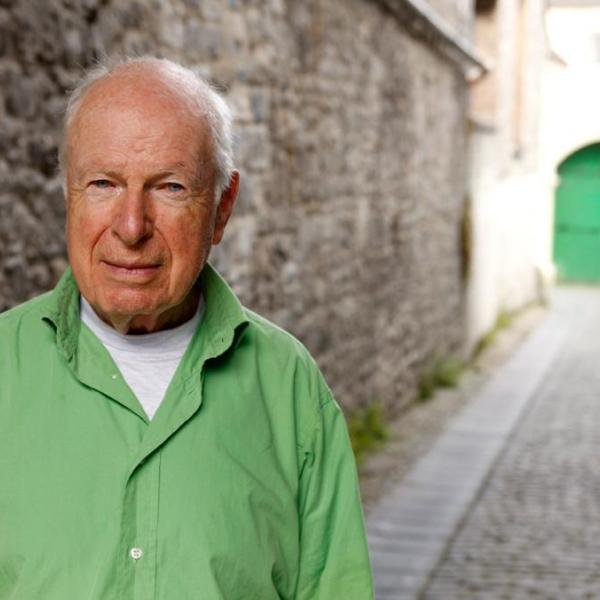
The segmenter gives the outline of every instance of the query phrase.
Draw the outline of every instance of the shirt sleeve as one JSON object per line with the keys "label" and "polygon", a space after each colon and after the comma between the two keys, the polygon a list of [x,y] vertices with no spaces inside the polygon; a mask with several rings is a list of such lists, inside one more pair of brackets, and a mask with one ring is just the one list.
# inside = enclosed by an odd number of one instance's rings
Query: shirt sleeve
{"label": "shirt sleeve", "polygon": [[295,600],[330,600],[336,598],[347,600],[372,600],[374,596],[367,544],[355,462],[343,414],[323,382],[318,417],[304,449],[304,463],[300,478],[299,516],[300,520],[300,558],[299,575]]}

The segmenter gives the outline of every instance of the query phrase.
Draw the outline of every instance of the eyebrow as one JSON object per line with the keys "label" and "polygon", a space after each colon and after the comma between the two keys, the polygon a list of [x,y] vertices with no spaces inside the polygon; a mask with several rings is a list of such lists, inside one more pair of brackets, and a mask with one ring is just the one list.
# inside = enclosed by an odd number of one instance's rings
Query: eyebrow
{"label": "eyebrow", "polygon": [[[83,164],[76,172],[76,177],[81,178],[85,175],[90,173],[118,179],[122,178],[122,172],[111,168],[106,168],[101,165],[97,166]],[[149,183],[153,183],[165,177],[176,175],[182,170],[186,175],[190,175],[190,171],[183,163],[177,162],[160,169],[148,178]],[[204,185],[206,178],[206,172],[203,167],[208,163],[198,163],[194,173],[191,173],[191,181],[192,185]]]}
{"label": "eyebrow", "polygon": [[[154,182],[162,178],[174,175],[177,175],[178,171],[182,170],[187,174],[189,174],[189,170],[181,163],[177,163],[161,169],[149,178],[149,182]],[[203,185],[205,178],[202,168],[203,165],[199,164],[197,169],[191,175],[191,183],[194,185]]]}
{"label": "eyebrow", "polygon": [[75,173],[77,176],[81,176],[87,173],[104,173],[108,175],[114,176],[118,175],[118,171],[113,168],[110,168],[102,164],[95,161],[91,161],[89,162],[85,162],[76,166]]}

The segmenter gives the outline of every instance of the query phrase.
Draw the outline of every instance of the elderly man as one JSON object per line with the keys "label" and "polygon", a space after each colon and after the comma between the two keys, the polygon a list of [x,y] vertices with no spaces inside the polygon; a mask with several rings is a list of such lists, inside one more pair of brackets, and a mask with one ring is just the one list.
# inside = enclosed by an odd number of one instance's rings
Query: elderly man
{"label": "elderly man", "polygon": [[229,112],[222,98],[189,70],[167,60],[140,58],[93,70],[69,98],[61,156],[67,200],[67,241],[70,266],[55,290],[0,316],[0,600],[91,600],[284,599],[365,600],[373,596],[355,469],[343,417],[312,359],[297,340],[243,307],[207,261],[211,246],[220,242],[235,202],[240,175],[233,169]]}

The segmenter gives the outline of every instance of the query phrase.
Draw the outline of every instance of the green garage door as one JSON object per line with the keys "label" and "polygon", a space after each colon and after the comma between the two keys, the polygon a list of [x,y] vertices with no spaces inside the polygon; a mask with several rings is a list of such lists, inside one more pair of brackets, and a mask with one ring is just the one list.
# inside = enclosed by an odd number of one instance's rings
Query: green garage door
{"label": "green garage door", "polygon": [[570,155],[558,168],[560,182],[556,192],[555,205],[554,250],[554,258],[560,281],[575,282],[600,282],[600,142],[583,148]]}

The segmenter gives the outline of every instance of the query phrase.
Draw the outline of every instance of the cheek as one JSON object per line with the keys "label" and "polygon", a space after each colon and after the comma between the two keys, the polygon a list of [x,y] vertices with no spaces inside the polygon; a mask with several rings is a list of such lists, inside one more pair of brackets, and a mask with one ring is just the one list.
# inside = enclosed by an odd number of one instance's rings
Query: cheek
{"label": "cheek", "polygon": [[190,232],[189,234],[178,239],[176,243],[171,243],[171,252],[174,265],[178,270],[185,271],[191,271],[197,268],[199,263],[203,262],[209,248],[204,240],[205,235],[202,238],[194,237],[197,233]]}
{"label": "cheek", "polygon": [[78,262],[86,245],[84,240],[85,234],[85,229],[79,214],[75,211],[72,210],[67,213],[66,232],[68,252],[71,263]]}
{"label": "cheek", "polygon": [[212,229],[209,224],[201,227],[188,223],[172,232],[168,239],[172,257],[174,274],[186,274],[197,275],[204,264],[209,252],[211,245]]}
{"label": "cheek", "polygon": [[83,222],[78,223],[74,221],[67,231],[67,241],[69,260],[74,267],[78,266],[87,270],[91,269],[94,249],[97,245],[98,233],[95,228],[91,224]]}
{"label": "cheek", "polygon": [[102,211],[82,210],[82,208],[77,206],[67,211],[67,228],[66,226],[67,239],[70,249],[75,250],[79,253],[91,253],[93,246],[106,228],[106,215]]}

